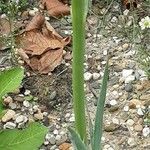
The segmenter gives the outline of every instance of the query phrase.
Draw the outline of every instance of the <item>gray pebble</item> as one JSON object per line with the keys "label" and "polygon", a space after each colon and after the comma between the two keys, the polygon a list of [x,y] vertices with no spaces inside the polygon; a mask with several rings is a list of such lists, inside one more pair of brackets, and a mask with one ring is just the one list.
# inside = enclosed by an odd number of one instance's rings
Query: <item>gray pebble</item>
{"label": "gray pebble", "polygon": [[132,92],[133,90],[133,85],[130,83],[129,83],[125,85],[125,91],[128,92]]}
{"label": "gray pebble", "polygon": [[50,94],[50,100],[54,100],[56,97],[57,93],[58,92],[54,91]]}

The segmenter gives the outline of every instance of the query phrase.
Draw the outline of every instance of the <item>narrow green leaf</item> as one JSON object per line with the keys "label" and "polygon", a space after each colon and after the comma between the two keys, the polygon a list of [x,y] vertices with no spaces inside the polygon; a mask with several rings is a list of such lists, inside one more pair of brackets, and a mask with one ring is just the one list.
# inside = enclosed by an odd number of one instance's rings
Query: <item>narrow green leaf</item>
{"label": "narrow green leaf", "polygon": [[24,73],[23,69],[22,69],[18,67],[17,68],[9,69],[11,70],[6,70],[0,73],[0,101],[2,97],[6,94],[10,92],[13,92],[20,84],[23,78],[23,73]]}
{"label": "narrow green leaf", "polygon": [[85,145],[79,136],[75,131],[74,129],[69,128],[69,132],[70,132],[73,145],[76,150],[87,150],[86,146]]}
{"label": "narrow green leaf", "polygon": [[45,134],[47,133],[48,129],[42,125],[38,123],[31,123],[26,129],[22,130],[15,129],[13,130],[4,130],[1,132],[0,133],[0,150],[38,150],[38,149],[42,144],[44,141]]}
{"label": "narrow green leaf", "polygon": [[104,106],[106,97],[107,85],[109,75],[108,66],[108,62],[107,60],[107,64],[106,64],[103,78],[102,85],[100,93],[100,95],[97,105],[96,115],[95,122],[94,132],[93,145],[92,149],[95,150],[100,150],[101,148],[101,142],[102,132],[103,120]]}

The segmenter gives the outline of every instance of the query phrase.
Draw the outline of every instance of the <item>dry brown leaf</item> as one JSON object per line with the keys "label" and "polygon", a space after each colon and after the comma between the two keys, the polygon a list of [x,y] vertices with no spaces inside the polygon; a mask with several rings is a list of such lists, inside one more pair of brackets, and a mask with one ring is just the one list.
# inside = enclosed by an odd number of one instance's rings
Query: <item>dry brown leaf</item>
{"label": "dry brown leaf", "polygon": [[59,150],[69,150],[71,146],[71,144],[69,143],[64,143],[59,146]]}
{"label": "dry brown leaf", "polygon": [[40,29],[44,23],[45,19],[43,15],[39,13],[40,14],[36,14],[33,18],[28,25],[27,25],[25,30],[28,31],[35,29]]}
{"label": "dry brown leaf", "polygon": [[[20,55],[23,59],[33,70],[38,71],[43,74],[45,74],[51,71],[52,71],[61,63],[64,45],[65,47],[70,41],[70,37],[64,38],[61,37],[48,22],[42,21],[44,23],[42,24],[40,19],[39,18],[43,18],[41,16],[37,16],[38,18],[40,20],[35,20],[36,17],[32,19],[30,24],[29,22],[30,25],[27,26],[29,30],[27,30],[20,36],[18,36],[18,42],[22,48],[18,50]],[[40,27],[42,28],[40,29],[36,29]],[[48,29],[47,27],[48,25]]]}
{"label": "dry brown leaf", "polygon": [[57,17],[65,15],[69,15],[70,14],[70,10],[69,6],[65,5],[59,1],[57,0],[42,0],[43,5],[45,6],[48,11],[48,13],[50,16]]}

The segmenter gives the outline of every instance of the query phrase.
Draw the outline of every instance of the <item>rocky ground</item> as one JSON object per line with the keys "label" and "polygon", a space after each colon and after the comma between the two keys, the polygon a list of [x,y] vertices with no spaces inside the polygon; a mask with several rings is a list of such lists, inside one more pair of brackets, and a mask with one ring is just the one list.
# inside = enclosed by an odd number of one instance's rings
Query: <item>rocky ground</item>
{"label": "rocky ground", "polygon": [[[106,25],[105,30],[99,31],[97,34],[97,22],[99,21],[99,17],[94,14],[90,14],[87,20],[87,25],[85,65],[85,71],[84,75],[86,96],[88,109],[93,120],[96,108],[96,101],[99,95],[99,90],[107,57],[109,55],[110,74],[105,107],[104,122],[104,130],[102,140],[103,150],[150,150],[150,144],[149,142],[150,138],[150,82],[142,69],[141,71],[139,65],[135,60],[135,54],[136,52],[135,45],[130,42],[127,38],[118,36],[114,28],[118,22],[118,16],[114,16],[113,11],[108,13],[110,14],[109,26]],[[38,75],[27,68],[25,77],[22,84],[22,88],[14,94],[10,95],[3,100],[8,110],[5,115],[1,118],[0,127],[6,129],[23,128],[27,122],[37,121],[41,122],[50,129],[45,138],[45,141],[39,150],[66,150],[72,149],[68,135],[67,127],[74,124],[74,115],[72,109],[71,69],[71,63],[72,59],[71,54],[71,47],[67,47],[64,52],[64,59],[61,65],[54,70],[50,75]],[[66,19],[62,22],[54,21],[53,26],[64,35],[71,35],[70,17],[66,22]],[[1,69],[10,66],[9,55],[10,55],[8,51],[0,51],[0,63]],[[115,4],[112,10],[120,9]]]}

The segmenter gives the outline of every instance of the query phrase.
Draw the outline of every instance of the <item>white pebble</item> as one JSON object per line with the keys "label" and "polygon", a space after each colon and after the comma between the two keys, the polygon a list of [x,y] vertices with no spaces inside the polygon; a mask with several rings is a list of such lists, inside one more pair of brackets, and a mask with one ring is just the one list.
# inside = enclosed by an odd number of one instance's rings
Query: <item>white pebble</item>
{"label": "white pebble", "polygon": [[58,135],[58,130],[55,129],[53,132],[54,135]]}
{"label": "white pebble", "polygon": [[130,111],[129,110],[129,106],[126,106],[122,109],[126,112]]}
{"label": "white pebble", "polygon": [[133,75],[128,76],[125,80],[125,83],[129,83],[135,80],[135,76]]}
{"label": "white pebble", "polygon": [[150,133],[150,128],[149,127],[145,127],[145,129],[144,127],[142,132],[144,137],[147,137]]}
{"label": "white pebble", "polygon": [[70,113],[66,113],[65,118],[68,118],[72,115]]}
{"label": "white pebble", "polygon": [[108,150],[115,150],[111,147],[109,147]]}
{"label": "white pebble", "polygon": [[15,123],[20,123],[24,121],[24,117],[25,116],[21,115],[17,117],[15,121],[17,122]]}
{"label": "white pebble", "polygon": [[103,53],[103,55],[107,55],[107,50],[104,50]]}
{"label": "white pebble", "polygon": [[118,119],[117,118],[113,118],[112,121],[114,124],[118,124],[119,125],[120,124]]}
{"label": "white pebble", "polygon": [[132,126],[133,126],[135,122],[133,121],[135,120],[129,119],[128,119],[126,123],[127,125]]}
{"label": "white pebble", "polygon": [[125,78],[126,78],[131,75],[133,74],[134,70],[132,69],[123,69],[122,73],[122,77]]}
{"label": "white pebble", "polygon": [[85,74],[84,72],[84,79],[85,81],[89,81],[92,77],[92,74],[90,72],[86,72]]}
{"label": "white pebble", "polygon": [[137,114],[141,116],[145,115],[144,114],[142,108],[138,108],[137,110]]}
{"label": "white pebble", "polygon": [[48,145],[49,143],[49,141],[44,141],[44,145]]}
{"label": "white pebble", "polygon": [[93,80],[95,80],[99,79],[100,75],[100,73],[95,73],[97,72],[93,73]]}
{"label": "white pebble", "polygon": [[26,90],[24,93],[24,95],[29,95],[31,93],[30,90]]}
{"label": "white pebble", "polygon": [[113,106],[117,104],[117,101],[115,100],[111,100],[110,103],[111,106]]}
{"label": "white pebble", "polygon": [[56,135],[55,139],[58,141],[62,140],[61,139],[61,136],[60,135]]}
{"label": "white pebble", "polygon": [[134,139],[135,138],[130,138],[132,137],[128,138],[128,139],[127,143],[131,146],[137,145],[136,144],[136,143]]}
{"label": "white pebble", "polygon": [[23,106],[28,107],[26,108],[30,107],[30,103],[29,102],[25,100],[24,102],[23,100]]}
{"label": "white pebble", "polygon": [[12,122],[6,122],[8,123],[4,124],[4,129],[14,129],[16,126],[16,124]]}

